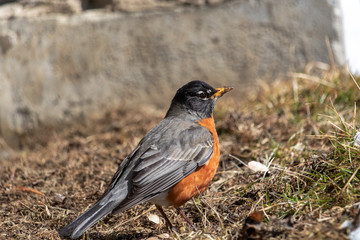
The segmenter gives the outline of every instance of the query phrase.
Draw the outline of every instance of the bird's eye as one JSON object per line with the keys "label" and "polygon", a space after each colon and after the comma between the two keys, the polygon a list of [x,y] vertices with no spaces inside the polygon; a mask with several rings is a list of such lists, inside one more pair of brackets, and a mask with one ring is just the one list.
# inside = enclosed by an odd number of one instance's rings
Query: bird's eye
{"label": "bird's eye", "polygon": [[203,91],[199,91],[197,94],[200,98],[204,99],[208,97],[206,95]]}

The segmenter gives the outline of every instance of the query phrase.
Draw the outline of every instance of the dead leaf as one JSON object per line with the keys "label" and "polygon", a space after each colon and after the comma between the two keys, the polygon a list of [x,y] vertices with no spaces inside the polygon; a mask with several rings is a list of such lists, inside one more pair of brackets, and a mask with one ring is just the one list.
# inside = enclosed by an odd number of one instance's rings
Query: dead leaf
{"label": "dead leaf", "polygon": [[24,187],[16,187],[15,190],[18,191],[26,192],[31,193],[37,194],[43,196],[44,196],[44,194],[40,192],[39,191],[32,188]]}

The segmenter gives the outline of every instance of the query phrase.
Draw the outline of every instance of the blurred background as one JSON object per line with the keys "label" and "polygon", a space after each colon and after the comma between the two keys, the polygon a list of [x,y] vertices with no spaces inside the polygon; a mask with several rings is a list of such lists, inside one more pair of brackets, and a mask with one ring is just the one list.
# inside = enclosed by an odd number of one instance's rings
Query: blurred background
{"label": "blurred background", "polygon": [[347,63],[350,68],[352,72],[358,75],[360,74],[360,55],[359,57],[360,50],[359,46],[360,38],[360,24],[358,24],[359,17],[358,13],[360,10],[360,0],[341,0],[340,2],[342,19],[343,25],[342,23],[343,28],[344,40],[345,52]]}
{"label": "blurred background", "polygon": [[[230,85],[235,87],[233,101],[240,104],[250,90],[257,88],[262,81],[270,82],[278,78],[291,79],[291,72],[301,72],[309,62],[343,65],[348,64],[354,73],[359,72],[360,66],[358,45],[360,26],[355,18],[359,11],[359,0],[298,1],[293,0],[146,0],[2,0],[0,7],[0,149],[22,149],[24,139],[28,134],[41,133],[45,135],[49,129],[68,123],[83,121],[89,117],[99,115],[117,106],[128,107],[148,104],[161,109],[166,109],[176,89],[188,81],[196,79],[206,81],[215,86]],[[2,150],[2,157],[9,156]]]}
{"label": "blurred background", "polygon": [[[178,239],[359,239],[360,151],[359,115],[360,95],[359,77],[360,69],[360,26],[359,22],[360,0],[19,0],[0,0],[0,239],[59,239],[58,230],[76,217],[100,197],[120,163],[135,147],[148,130],[162,119],[176,90],[185,83],[198,78],[215,86],[234,86],[234,90],[218,101],[214,114],[220,141],[221,155],[218,171],[209,188],[204,194],[185,205],[184,209],[200,231],[194,233],[172,208],[165,209],[180,231]],[[115,216],[107,217],[84,235],[83,239],[142,239],[163,240],[171,237],[155,208],[145,204]]]}

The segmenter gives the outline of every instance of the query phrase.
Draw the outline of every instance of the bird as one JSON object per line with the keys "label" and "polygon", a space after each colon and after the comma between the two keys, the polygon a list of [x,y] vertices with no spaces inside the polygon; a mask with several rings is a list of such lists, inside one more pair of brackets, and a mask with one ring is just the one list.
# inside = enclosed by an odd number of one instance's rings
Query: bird
{"label": "bird", "polygon": [[213,112],[217,99],[234,88],[228,87],[214,88],[205,82],[194,79],[178,89],[164,118],[143,137],[134,149],[120,164],[109,185],[96,203],[77,218],[58,232],[60,237],[78,238],[101,219],[110,213],[114,214],[125,211],[134,206],[146,202],[154,204],[164,218],[170,230],[176,230],[164,212],[163,207],[173,206],[191,227],[197,230],[191,221],[179,207],[187,202],[187,201],[205,191],[211,182],[216,172],[220,158],[219,141],[214,122]]}

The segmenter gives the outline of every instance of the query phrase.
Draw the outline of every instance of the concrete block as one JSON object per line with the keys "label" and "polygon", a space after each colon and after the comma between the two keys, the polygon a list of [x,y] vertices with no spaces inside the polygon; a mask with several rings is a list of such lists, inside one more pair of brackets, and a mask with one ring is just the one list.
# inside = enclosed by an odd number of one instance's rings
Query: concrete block
{"label": "concrete block", "polygon": [[329,62],[328,52],[324,38],[329,38],[335,52],[336,59],[339,64],[344,64],[341,30],[337,13],[337,1],[287,0],[234,0],[195,7],[177,7],[130,13],[93,10],[71,15],[57,14],[34,17],[0,18],[0,133],[12,147],[19,147],[20,136],[32,131],[41,131],[41,126],[57,126],[67,122],[84,119],[91,115],[98,114],[117,105],[133,106],[142,103],[166,107],[177,88],[190,80],[198,79],[206,81],[214,85],[231,85],[237,88],[232,97],[239,97],[241,92],[255,84],[257,79],[272,79],[291,70],[301,70],[310,61],[318,61]]}

